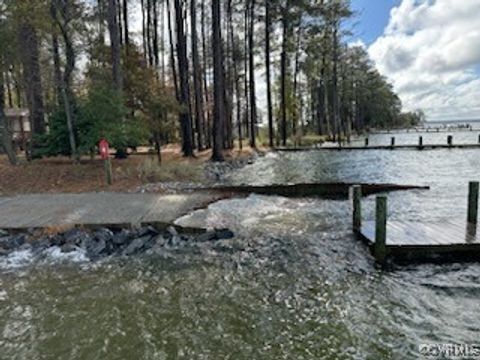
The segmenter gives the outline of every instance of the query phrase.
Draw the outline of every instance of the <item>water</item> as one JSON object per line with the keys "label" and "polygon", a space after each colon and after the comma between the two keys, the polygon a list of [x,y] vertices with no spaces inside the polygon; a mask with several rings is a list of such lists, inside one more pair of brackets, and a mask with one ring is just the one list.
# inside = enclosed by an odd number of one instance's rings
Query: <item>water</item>
{"label": "water", "polygon": [[[252,195],[247,198],[222,201],[178,221],[184,224],[205,224],[218,227],[227,226],[237,232],[235,239],[166,250],[163,254],[126,259],[108,259],[99,263],[90,263],[79,253],[64,257],[54,250],[40,258],[33,258],[26,253],[0,261],[0,359],[414,359],[419,358],[418,345],[424,343],[478,343],[480,336],[480,268],[478,264],[414,265],[386,273],[376,269],[370,254],[350,233],[350,202],[315,199],[293,199]],[[432,190],[389,194],[389,209],[393,219],[438,221],[449,218],[465,219],[466,213],[467,181],[479,178],[480,158],[476,150],[320,152],[285,154],[271,154],[229,176],[228,182],[261,184],[318,181],[356,181],[430,185]],[[365,199],[365,218],[373,219],[373,198]]]}

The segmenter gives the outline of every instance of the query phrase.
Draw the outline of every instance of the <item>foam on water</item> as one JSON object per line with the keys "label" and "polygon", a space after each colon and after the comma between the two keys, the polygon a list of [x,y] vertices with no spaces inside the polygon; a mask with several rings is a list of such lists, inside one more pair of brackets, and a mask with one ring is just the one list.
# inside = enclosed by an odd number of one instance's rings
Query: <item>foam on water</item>
{"label": "foam on water", "polygon": [[59,247],[54,246],[36,253],[29,249],[20,250],[14,251],[7,256],[0,257],[0,270],[13,270],[27,268],[34,264],[55,265],[63,263],[85,263],[90,261],[86,255],[85,251],[81,249],[68,253],[63,253]]}

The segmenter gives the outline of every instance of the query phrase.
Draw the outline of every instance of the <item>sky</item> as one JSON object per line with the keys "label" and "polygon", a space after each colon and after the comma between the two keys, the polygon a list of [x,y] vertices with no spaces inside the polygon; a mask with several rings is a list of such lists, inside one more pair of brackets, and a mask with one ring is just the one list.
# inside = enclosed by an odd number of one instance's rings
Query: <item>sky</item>
{"label": "sky", "polygon": [[348,24],[353,32],[350,42],[364,45],[378,69],[392,84],[402,100],[405,110],[423,109],[429,120],[480,119],[480,0],[352,0],[352,5],[357,14],[354,21]]}

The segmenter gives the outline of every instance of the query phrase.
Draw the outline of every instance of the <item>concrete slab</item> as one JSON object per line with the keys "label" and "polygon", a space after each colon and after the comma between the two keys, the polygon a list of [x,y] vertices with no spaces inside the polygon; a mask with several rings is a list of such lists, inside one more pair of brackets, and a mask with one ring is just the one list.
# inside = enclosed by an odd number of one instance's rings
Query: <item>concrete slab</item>
{"label": "concrete slab", "polygon": [[53,194],[21,195],[13,197],[0,197],[0,228],[9,229],[42,228],[60,226],[126,226],[153,223],[166,226],[172,224],[176,219],[185,215],[194,210],[205,207],[211,203],[221,199],[223,195],[207,193],[167,195],[151,194],[100,193],[85,193],[81,194]]}

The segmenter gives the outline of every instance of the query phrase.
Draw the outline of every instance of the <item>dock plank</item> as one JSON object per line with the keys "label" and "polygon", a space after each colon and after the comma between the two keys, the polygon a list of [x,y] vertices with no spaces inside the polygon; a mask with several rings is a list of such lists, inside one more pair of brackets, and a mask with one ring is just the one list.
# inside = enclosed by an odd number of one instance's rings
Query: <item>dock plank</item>
{"label": "dock plank", "polygon": [[[480,237],[477,229],[469,230],[466,225],[462,226],[460,223],[447,221],[439,223],[404,222],[392,221],[387,222],[387,245],[403,246],[412,245],[426,246],[433,245],[466,245],[474,243],[480,244]],[[369,221],[362,224],[361,234],[368,239],[373,244],[375,241],[375,221]]]}
{"label": "dock plank", "polygon": [[[477,225],[469,225],[456,221],[430,222],[432,223],[412,222],[387,221],[387,229],[386,250],[388,256],[400,261],[418,261],[430,260],[437,261],[440,259],[462,260],[480,260],[480,236]],[[367,245],[373,250],[375,242],[375,221],[367,221],[362,224],[361,230],[357,232]]]}

